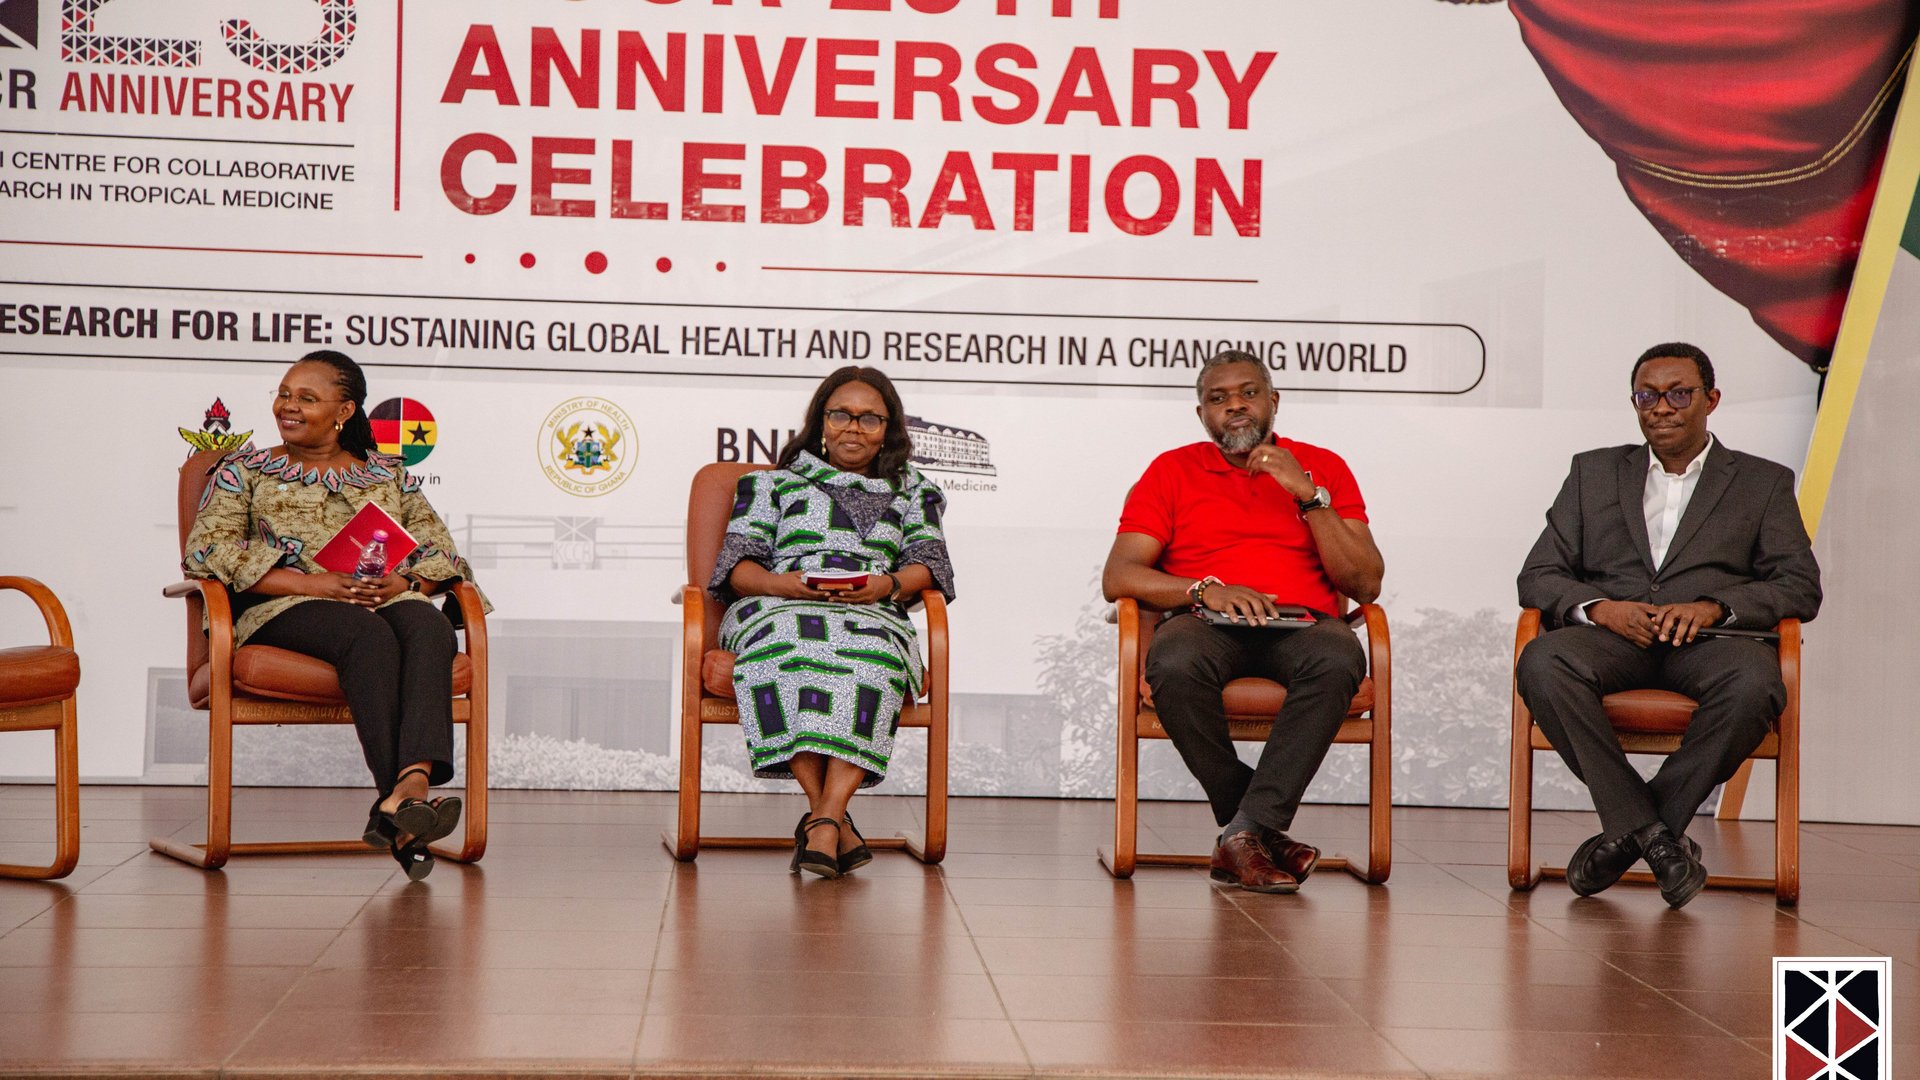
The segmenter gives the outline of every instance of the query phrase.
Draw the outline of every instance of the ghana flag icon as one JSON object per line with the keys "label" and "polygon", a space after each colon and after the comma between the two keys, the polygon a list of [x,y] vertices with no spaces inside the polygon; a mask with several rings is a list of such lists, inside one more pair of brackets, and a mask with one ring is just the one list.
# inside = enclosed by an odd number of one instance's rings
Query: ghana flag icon
{"label": "ghana flag icon", "polygon": [[431,453],[437,442],[437,425],[431,412],[418,401],[403,397],[389,399],[378,404],[368,414],[376,441],[381,452],[402,457],[407,466],[417,465]]}

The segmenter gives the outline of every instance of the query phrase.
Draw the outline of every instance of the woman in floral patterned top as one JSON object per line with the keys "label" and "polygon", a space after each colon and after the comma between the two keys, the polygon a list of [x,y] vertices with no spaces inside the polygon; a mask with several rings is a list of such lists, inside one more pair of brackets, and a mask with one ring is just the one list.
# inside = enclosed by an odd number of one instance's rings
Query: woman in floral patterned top
{"label": "woman in floral patterned top", "polygon": [[[755,775],[796,779],[810,802],[796,831],[792,868],[834,878],[864,864],[871,857],[846,808],[857,789],[879,783],[887,769],[901,710],[921,692],[922,662],[907,606],[929,588],[953,597],[952,572],[942,531],[945,495],[908,462],[912,450],[901,402],[888,377],[873,368],[844,367],[824,379],[808,408],[803,429],[781,453],[778,468],[743,476],[709,590],[729,606],[720,627],[722,646],[735,653],[734,689]],[[807,582],[822,570],[864,577],[864,583],[844,591],[826,591]]]}
{"label": "woman in floral patterned top", "polygon": [[[427,598],[472,576],[443,523],[397,457],[380,454],[365,410],[366,382],[359,365],[341,353],[322,349],[293,364],[279,385],[273,412],[283,443],[268,449],[242,448],[216,464],[185,547],[183,570],[191,577],[219,580],[233,592],[236,643],[269,645],[317,657],[336,667],[378,793],[364,835],[370,846],[387,847],[415,881],[433,868],[427,844],[452,832],[462,811],[457,795],[428,801],[429,787],[452,779],[451,672],[457,646],[452,624]],[[365,580],[323,569],[312,558],[369,501],[391,515],[420,545],[381,580]]]}

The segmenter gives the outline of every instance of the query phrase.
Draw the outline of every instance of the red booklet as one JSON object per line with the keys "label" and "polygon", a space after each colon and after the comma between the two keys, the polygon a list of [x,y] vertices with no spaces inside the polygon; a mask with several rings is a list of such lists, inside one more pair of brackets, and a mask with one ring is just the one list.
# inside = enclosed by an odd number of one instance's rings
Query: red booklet
{"label": "red booklet", "polygon": [[417,541],[396,521],[375,503],[368,502],[314,555],[314,562],[326,570],[349,575],[353,574],[362,552],[376,530],[385,530],[386,568],[387,574],[418,547]]}

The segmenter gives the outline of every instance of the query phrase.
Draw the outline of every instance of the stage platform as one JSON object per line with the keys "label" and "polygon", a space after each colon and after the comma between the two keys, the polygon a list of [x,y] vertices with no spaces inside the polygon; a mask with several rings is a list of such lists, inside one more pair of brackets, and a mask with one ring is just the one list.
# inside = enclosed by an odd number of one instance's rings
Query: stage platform
{"label": "stage platform", "polygon": [[[1769,895],[1711,892],[1673,913],[1651,888],[1626,885],[1584,901],[1552,881],[1525,895],[1507,889],[1503,811],[1398,809],[1392,881],[1382,888],[1323,872],[1290,898],[1212,887],[1202,870],[1144,869],[1129,883],[1109,879],[1093,851],[1111,838],[1108,802],[960,798],[953,803],[951,855],[935,869],[893,852],[840,882],[790,876],[785,852],[711,852],[677,865],[657,841],[673,816],[669,793],[494,792],[490,850],[478,867],[442,863],[427,881],[410,885],[387,855],[243,858],[209,874],[147,852],[148,835],[194,836],[205,808],[198,788],[85,788],[83,866],[58,884],[0,883],[0,1073],[198,1076],[632,1076],[636,1075],[1506,1077],[1768,1077],[1770,958],[1776,954],[1893,956],[1897,1072],[1920,1064],[1920,829],[1808,824],[1804,831],[1804,897],[1797,908],[1777,909]],[[370,795],[355,790],[244,790],[237,800],[242,840],[355,835]],[[0,861],[23,862],[51,850],[51,789],[0,786]],[[1766,873],[1771,865],[1771,824],[1700,821],[1694,830],[1714,871]],[[710,796],[708,831],[789,833],[802,804],[795,797]],[[1204,851],[1213,832],[1200,805],[1146,803],[1143,847]],[[1295,834],[1333,850],[1361,842],[1359,808],[1308,807]],[[1536,851],[1557,862],[1596,827],[1590,814],[1538,814]],[[913,824],[917,800],[861,797],[854,812],[870,837]]]}

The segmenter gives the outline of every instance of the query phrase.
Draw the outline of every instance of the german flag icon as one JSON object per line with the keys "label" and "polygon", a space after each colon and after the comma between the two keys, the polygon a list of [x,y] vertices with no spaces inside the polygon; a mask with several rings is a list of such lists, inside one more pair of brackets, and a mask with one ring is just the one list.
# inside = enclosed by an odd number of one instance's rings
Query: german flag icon
{"label": "german flag icon", "polygon": [[384,400],[368,413],[378,448],[382,453],[400,456],[407,466],[415,466],[429,455],[437,443],[437,425],[431,412],[421,402],[405,397]]}

